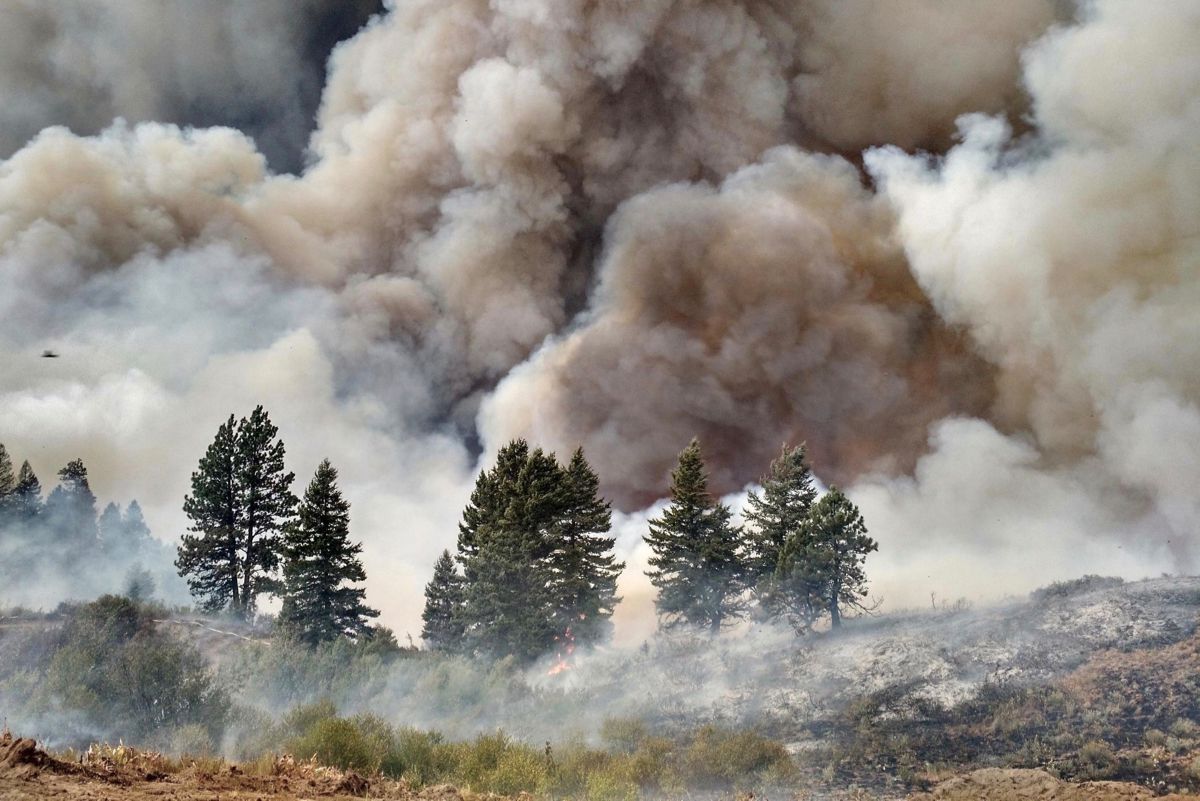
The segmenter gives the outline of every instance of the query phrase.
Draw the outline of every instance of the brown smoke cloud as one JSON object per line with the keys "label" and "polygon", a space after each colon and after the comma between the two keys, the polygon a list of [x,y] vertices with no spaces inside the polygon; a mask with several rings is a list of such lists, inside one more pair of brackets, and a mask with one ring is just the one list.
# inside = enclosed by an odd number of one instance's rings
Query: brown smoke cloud
{"label": "brown smoke cloud", "polygon": [[610,221],[598,287],[582,326],[550,344],[502,384],[483,412],[484,432],[494,443],[520,432],[562,451],[582,442],[619,504],[644,503],[659,496],[677,450],[694,435],[700,436],[714,465],[714,486],[724,490],[741,488],[784,443],[807,439],[814,461],[828,478],[853,477],[867,470],[906,471],[923,448],[927,425],[947,415],[984,411],[992,392],[986,365],[963,349],[959,334],[938,321],[913,279],[892,234],[894,221],[889,208],[864,188],[855,169],[842,159],[783,148],[769,152],[760,163],[731,175],[719,188],[680,184],[645,193],[623,205]]}
{"label": "brown smoke cloud", "polygon": [[804,5],[802,35],[797,39],[801,70],[794,80],[795,115],[806,134],[842,151],[856,153],[871,145],[890,144],[903,148],[945,149],[955,130],[955,119],[966,111],[1007,115],[1017,120],[1028,104],[1020,79],[1019,52],[1056,22],[1068,19],[1071,4],[1032,0],[997,3],[979,0],[949,3],[932,0],[897,0],[881,3],[865,0],[811,0]]}

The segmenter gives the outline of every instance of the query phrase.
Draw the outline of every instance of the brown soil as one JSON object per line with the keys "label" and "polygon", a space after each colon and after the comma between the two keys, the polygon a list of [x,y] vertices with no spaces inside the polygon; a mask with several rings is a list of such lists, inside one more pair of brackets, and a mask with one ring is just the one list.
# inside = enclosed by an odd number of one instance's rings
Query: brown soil
{"label": "brown soil", "polygon": [[406,783],[381,779],[369,780],[355,773],[329,769],[284,757],[275,762],[269,775],[248,775],[237,766],[222,764],[208,771],[196,764],[172,771],[162,769],[170,764],[159,755],[122,748],[113,760],[113,750],[99,756],[90,753],[80,756],[78,763],[64,761],[42,751],[32,739],[14,737],[7,732],[0,733],[0,801],[30,801],[55,798],[64,801],[287,801],[318,798],[333,801],[363,798],[393,799],[397,801],[474,801],[475,796],[448,786],[429,787],[415,792]]}
{"label": "brown soil", "polygon": [[[82,755],[79,763],[67,762],[41,751],[33,740],[13,737],[5,731],[0,734],[0,801],[38,801],[55,798],[64,801],[301,801],[308,798],[335,801],[362,798],[391,799],[399,801],[499,801],[494,795],[486,798],[445,785],[414,791],[404,781],[368,780],[352,772],[343,772],[284,757],[275,763],[269,775],[248,775],[236,766],[223,764],[209,771],[195,764],[170,772],[158,769],[167,762],[157,755],[131,750],[118,754],[119,765],[111,756]],[[1038,770],[985,769],[944,781],[931,792],[910,796],[908,801],[1100,801],[1200,801],[1200,795],[1156,796],[1151,790],[1131,784],[1112,782],[1066,783]],[[516,801],[533,801],[527,796]]]}
{"label": "brown soil", "polygon": [[1188,795],[1157,796],[1149,789],[1132,784],[1112,782],[1065,783],[1040,770],[984,769],[966,775],[950,779],[940,784],[934,791],[911,796],[910,801],[1063,801],[1149,801],[1154,798],[1163,801],[1200,801],[1200,796]]}

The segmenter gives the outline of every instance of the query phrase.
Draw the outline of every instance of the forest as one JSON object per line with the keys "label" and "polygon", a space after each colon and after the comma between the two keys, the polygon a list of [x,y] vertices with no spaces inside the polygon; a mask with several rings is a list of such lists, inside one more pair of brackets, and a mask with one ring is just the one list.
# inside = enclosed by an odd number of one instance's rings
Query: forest
{"label": "forest", "polygon": [[[599,494],[600,480],[579,448],[564,462],[523,440],[513,440],[479,474],[459,526],[456,551],[440,555],[425,591],[422,639],[430,650],[528,662],[550,653],[603,643],[609,638],[622,564],[614,555],[610,504]],[[265,597],[277,601],[277,612],[262,617],[281,634],[310,644],[375,636],[377,611],[365,604],[367,576],[351,533],[350,505],[338,486],[338,470],[325,459],[316,468],[301,497],[294,494],[295,474],[287,469],[285,442],[261,405],[244,418],[229,415],[198,462],[182,509],[191,524],[178,545],[173,562],[200,612],[253,622]],[[669,505],[650,523],[644,539],[654,554],[648,576],[658,592],[656,608],[662,628],[689,627],[716,633],[742,619],[786,619],[801,634],[824,621],[836,629],[845,615],[870,610],[863,560],[876,548],[855,505],[834,486],[820,497],[802,446],[784,449],[748,497],[743,524],[734,524],[732,510],[711,495],[700,442],[693,440],[681,453],[671,477]],[[43,501],[40,482],[27,461],[16,471],[6,450],[0,449],[0,553],[8,591],[44,582],[43,575],[121,576],[124,584],[75,585],[65,598],[88,600],[101,590],[146,599],[175,580],[163,575],[167,546],[151,535],[135,500],[123,511],[110,502],[98,515],[85,464],[75,459],[59,472],[59,483]]]}

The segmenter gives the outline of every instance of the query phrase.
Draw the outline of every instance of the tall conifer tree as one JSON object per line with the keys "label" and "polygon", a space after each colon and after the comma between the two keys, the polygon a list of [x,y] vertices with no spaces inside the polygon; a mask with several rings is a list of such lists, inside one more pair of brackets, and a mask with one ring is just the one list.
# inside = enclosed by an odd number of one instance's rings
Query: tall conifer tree
{"label": "tall conifer tree", "polygon": [[364,604],[365,590],[349,584],[366,581],[366,574],[360,558],[362,546],[349,540],[350,504],[345,500],[337,486],[338,472],[327,459],[321,462],[307,488],[295,523],[287,530],[283,545],[283,604],[279,619],[281,625],[295,633],[302,640],[311,644],[330,641],[342,636],[356,638],[367,632],[369,619],[380,614]]}
{"label": "tall conifer tree", "polygon": [[617,578],[624,566],[613,555],[615,540],[607,535],[611,528],[611,506],[599,496],[599,480],[579,448],[562,474],[564,490],[559,522],[553,530],[552,549],[549,560],[552,576],[553,606],[561,636],[569,629],[571,638],[578,644],[596,643],[608,637],[611,631],[610,619],[619,599],[616,595]]}
{"label": "tall conifer tree", "polygon": [[480,532],[499,523],[511,501],[516,483],[530,456],[526,440],[517,439],[502,447],[497,455],[496,464],[489,470],[481,470],[459,525],[458,556],[460,563],[477,553]]}
{"label": "tall conifer tree", "polygon": [[123,513],[121,522],[125,540],[132,552],[140,554],[156,544],[144,517],[140,504],[136,499],[130,501]]}
{"label": "tall conifer tree", "polygon": [[11,495],[12,510],[15,519],[27,522],[38,516],[42,510],[42,500],[41,485],[39,480],[28,461],[22,463],[18,474],[16,486]]}
{"label": "tall conifer tree", "polygon": [[[500,513],[476,528],[473,554],[464,558],[465,598],[463,616],[467,646],[473,650],[494,656],[512,656],[527,662],[548,650],[556,634],[550,571],[547,561],[551,546],[551,532],[563,503],[562,470],[552,455],[537,449],[529,453],[513,476],[511,459],[499,461],[498,469],[504,471],[495,483],[499,491],[495,509]],[[514,443],[514,451],[521,452],[524,442]]]}
{"label": "tall conifer tree", "polygon": [[0,529],[14,517],[14,508],[16,504],[16,497],[15,493],[18,483],[17,476],[11,458],[3,444],[0,444]]}
{"label": "tall conifer tree", "polygon": [[228,609],[240,617],[252,616],[260,593],[278,591],[277,572],[281,531],[293,518],[296,501],[290,490],[295,475],[284,469],[285,446],[262,406],[257,406],[253,413],[235,424],[233,415],[221,427],[192,476],[192,493],[184,499],[184,511],[193,523],[178,550],[177,566],[205,611]]}
{"label": "tall conifer tree", "polygon": [[238,481],[237,424],[233,414],[222,424],[191,477],[192,493],[185,498],[183,510],[191,521],[190,534],[183,535],[176,562],[180,575],[184,576],[193,595],[198,598],[202,609],[211,612],[227,609],[237,615],[247,614],[241,591],[241,574],[243,569]]}
{"label": "tall conifer tree", "polygon": [[285,446],[261,404],[239,423],[237,437],[237,479],[245,565],[242,575],[242,599],[251,613],[260,593],[277,591],[279,586],[274,574],[278,566],[282,533],[294,516],[297,500],[290,489],[296,475],[285,470]]}
{"label": "tall conifer tree", "polygon": [[97,525],[102,549],[107,554],[123,553],[123,528],[120,510],[116,503],[110,502],[103,509],[97,521]]}
{"label": "tall conifer tree", "polygon": [[449,551],[445,549],[435,564],[433,576],[425,590],[425,605],[422,615],[423,623],[422,638],[429,649],[446,652],[456,652],[462,648],[464,628],[463,620],[464,582]]}
{"label": "tall conifer tree", "polygon": [[863,518],[857,507],[837,487],[831,487],[829,492],[814,504],[809,515],[800,529],[788,544],[778,572],[783,581],[802,582],[806,593],[815,591],[829,615],[833,629],[840,627],[846,610],[860,610],[868,608],[864,601],[868,594],[864,565],[867,554],[878,550],[878,545],[868,534]]}
{"label": "tall conifer tree", "polygon": [[0,504],[16,489],[17,483],[17,479],[11,458],[4,445],[0,442]]}
{"label": "tall conifer tree", "polygon": [[707,475],[698,441],[694,439],[680,455],[678,466],[672,473],[671,502],[660,517],[649,522],[650,530],[645,539],[655,555],[650,558],[648,576],[659,591],[656,604],[663,626],[669,628],[683,624],[707,628],[713,633],[746,611],[747,574],[740,548],[740,529],[731,525],[729,508],[713,499],[707,488]]}
{"label": "tall conifer tree", "polygon": [[75,458],[58,472],[59,484],[51,493],[46,504],[47,521],[51,528],[54,542],[61,547],[70,549],[67,553],[73,556],[81,555],[79,549],[93,548],[98,544],[96,498],[90,487],[87,468],[81,460]]}
{"label": "tall conifer tree", "polygon": [[743,515],[747,525],[747,540],[749,551],[747,556],[748,578],[761,605],[769,611],[779,612],[774,603],[778,598],[771,588],[785,543],[794,536],[806,519],[817,494],[812,475],[805,458],[805,449],[802,445],[791,449],[785,447],[780,456],[771,463],[769,474],[761,479],[762,493],[750,492],[747,499],[747,507]]}

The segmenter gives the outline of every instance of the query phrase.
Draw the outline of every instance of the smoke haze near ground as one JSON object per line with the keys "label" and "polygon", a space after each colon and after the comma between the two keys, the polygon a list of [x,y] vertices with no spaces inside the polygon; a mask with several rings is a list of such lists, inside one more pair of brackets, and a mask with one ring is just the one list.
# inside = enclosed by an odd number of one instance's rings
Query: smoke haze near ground
{"label": "smoke haze near ground", "polygon": [[[882,550],[867,566],[888,604],[921,604],[930,592],[994,596],[1086,571],[1131,574],[1190,568],[1200,463],[1200,284],[1196,279],[1200,174],[1200,2],[1049,2],[762,2],[646,0],[634,6],[573,2],[433,0],[394,4],[332,53],[312,135],[304,110],[335,27],[324,4],[236,4],[13,5],[0,64],[0,149],[13,153],[0,167],[0,440],[46,478],[75,456],[89,464],[101,500],[139,498],[156,535],[177,536],[188,476],[220,421],[262,402],[273,415],[302,481],[325,455],[340,469],[369,573],[368,598],[400,632],[417,630],[421,592],[436,554],[452,542],[478,457],[519,435],[563,453],[582,443],[622,517],[624,619],[635,633],[650,610],[639,542],[647,505],[662,495],[673,459],[692,435],[701,435],[718,490],[737,493],[763,472],[782,441],[808,440],[818,475],[849,486]],[[307,141],[311,163],[300,175],[272,174],[299,164]]]}

